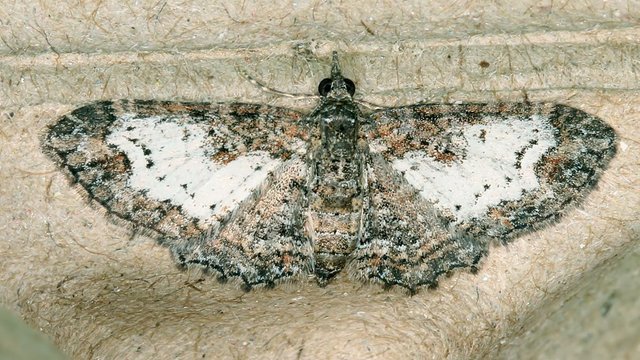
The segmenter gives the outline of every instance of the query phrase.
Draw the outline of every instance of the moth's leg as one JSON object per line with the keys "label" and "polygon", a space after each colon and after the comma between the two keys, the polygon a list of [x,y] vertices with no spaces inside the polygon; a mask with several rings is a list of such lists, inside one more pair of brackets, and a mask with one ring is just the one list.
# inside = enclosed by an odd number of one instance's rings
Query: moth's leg
{"label": "moth's leg", "polygon": [[231,277],[240,277],[248,288],[259,284],[270,286],[279,280],[303,275],[311,270],[313,251],[310,242],[303,233],[302,208],[301,204],[306,173],[306,165],[299,158],[288,161],[275,172],[263,187],[263,191],[252,201],[247,202],[219,232],[210,234],[197,241],[189,240],[180,241],[171,246],[173,253],[178,262],[184,265],[197,264],[208,270],[214,270],[224,279]]}
{"label": "moth's leg", "polygon": [[487,252],[488,240],[470,237],[461,232],[452,232],[447,219],[438,212],[433,205],[427,202],[379,155],[373,154],[370,158],[368,164],[369,211],[365,220],[364,237],[353,253],[349,268],[350,274],[356,278],[378,281],[390,286],[399,285],[408,289],[413,293],[419,285],[435,286],[439,276],[457,268],[474,267]]}

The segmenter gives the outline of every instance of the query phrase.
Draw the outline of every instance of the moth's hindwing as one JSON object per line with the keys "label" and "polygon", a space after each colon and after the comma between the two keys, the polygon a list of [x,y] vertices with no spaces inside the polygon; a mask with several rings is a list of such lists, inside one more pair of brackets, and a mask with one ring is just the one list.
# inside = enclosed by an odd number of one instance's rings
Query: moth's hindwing
{"label": "moth's hindwing", "polygon": [[388,285],[400,285],[414,292],[419,285],[435,285],[439,276],[457,268],[475,266],[487,251],[488,245],[486,238],[471,239],[464,234],[452,233],[449,225],[449,221],[434,204],[424,199],[380,154],[372,153],[367,164],[367,175],[369,202],[370,206],[366,213],[365,236],[355,250],[349,269],[350,274],[357,278],[380,281]]}
{"label": "moth's hindwing", "polygon": [[207,234],[197,239],[179,238],[173,239],[169,245],[178,261],[186,265],[192,264],[201,265],[206,269],[215,270],[224,278],[237,276],[241,278],[247,286],[262,284],[273,285],[278,279],[294,277],[310,273],[313,269],[313,247],[303,229],[303,219],[305,210],[303,205],[304,189],[307,172],[307,164],[298,158],[288,160],[270,174],[260,197],[238,210],[234,219],[218,232]]}

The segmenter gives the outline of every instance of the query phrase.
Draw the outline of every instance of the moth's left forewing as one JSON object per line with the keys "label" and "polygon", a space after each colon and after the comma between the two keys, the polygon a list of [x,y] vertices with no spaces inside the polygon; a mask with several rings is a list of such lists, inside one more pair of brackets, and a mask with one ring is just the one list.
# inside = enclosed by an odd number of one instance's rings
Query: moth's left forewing
{"label": "moth's left forewing", "polygon": [[260,194],[269,174],[292,157],[304,155],[308,138],[313,134],[302,121],[302,114],[288,109],[252,104],[221,104],[122,100],[98,102],[84,106],[63,117],[49,128],[43,141],[43,148],[66,172],[73,182],[78,184],[88,198],[100,204],[110,214],[140,227],[171,237],[194,238],[205,232],[214,232],[230,220],[238,210]]}
{"label": "moth's left forewing", "polygon": [[478,236],[489,236],[503,241],[557,219],[568,207],[577,203],[597,182],[599,176],[615,153],[616,133],[599,118],[568,106],[553,104],[512,103],[506,104],[415,105],[379,111],[371,115],[371,123],[363,126],[363,133],[373,153],[381,154],[423,198],[432,203],[450,219],[452,226]]}

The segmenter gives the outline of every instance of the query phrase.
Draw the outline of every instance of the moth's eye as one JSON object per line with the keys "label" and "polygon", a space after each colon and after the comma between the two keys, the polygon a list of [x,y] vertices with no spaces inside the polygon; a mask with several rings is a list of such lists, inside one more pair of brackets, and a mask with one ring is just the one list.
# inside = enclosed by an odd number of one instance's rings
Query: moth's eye
{"label": "moth's eye", "polygon": [[328,78],[324,78],[319,84],[318,89],[319,94],[324,97],[325,96],[331,91],[332,80]]}
{"label": "moth's eye", "polygon": [[352,97],[355,93],[356,87],[355,88],[355,83],[350,79],[345,78],[344,81],[348,92]]}

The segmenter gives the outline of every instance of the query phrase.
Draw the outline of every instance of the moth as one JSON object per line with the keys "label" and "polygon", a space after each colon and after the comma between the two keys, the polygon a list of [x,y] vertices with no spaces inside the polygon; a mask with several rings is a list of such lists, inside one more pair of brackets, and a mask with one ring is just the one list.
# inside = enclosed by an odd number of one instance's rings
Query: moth
{"label": "moth", "polygon": [[247,289],[257,285],[272,286],[282,280],[311,276],[322,286],[343,271],[353,278],[406,288],[413,293],[421,286],[436,286],[439,277],[456,269],[476,269],[492,243],[504,243],[554,222],[588,195],[616,151],[616,133],[601,119],[569,106],[549,103],[500,103],[418,104],[384,109],[365,114],[354,99],[355,83],[343,76],[334,51],[330,77],[319,82],[319,104],[308,114],[276,106],[242,103],[205,103],[138,100],[99,101],[76,109],[48,127],[41,147],[92,202],[105,209],[108,214],[155,238],[170,249],[178,265],[197,266],[217,274],[220,279],[240,278]]}

